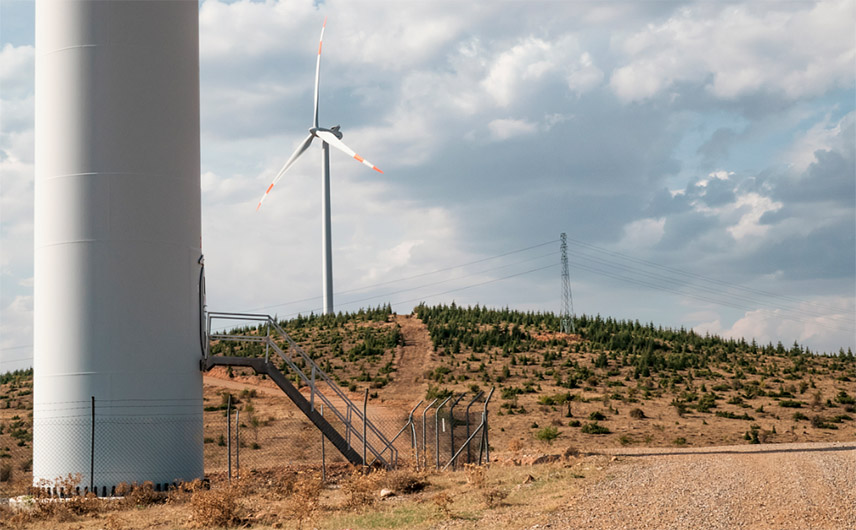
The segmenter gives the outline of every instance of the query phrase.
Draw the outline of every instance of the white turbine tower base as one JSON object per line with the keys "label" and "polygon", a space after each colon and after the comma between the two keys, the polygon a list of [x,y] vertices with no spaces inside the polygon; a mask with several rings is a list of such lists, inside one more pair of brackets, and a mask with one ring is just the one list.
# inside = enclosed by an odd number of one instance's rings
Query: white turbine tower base
{"label": "white turbine tower base", "polygon": [[329,129],[319,127],[318,113],[319,103],[320,64],[324,30],[326,26],[326,17],[320,36],[316,65],[313,126],[309,130],[309,134],[301,143],[278,172],[260,200],[256,208],[257,212],[272,189],[276,185],[286,172],[308,148],[316,137],[321,140],[322,194],[322,284],[323,314],[330,314],[334,312],[333,301],[331,209],[330,204],[330,185],[329,146],[331,145],[363,164],[381,173],[381,170],[349,148],[341,139],[343,136],[338,125]]}
{"label": "white turbine tower base", "polygon": [[35,8],[35,143],[33,484],[73,475],[80,480],[80,489],[96,487],[100,495],[121,482],[162,484],[203,477],[203,436],[200,320],[200,258],[201,212],[200,191],[198,7],[196,2],[129,2],[37,0]]}

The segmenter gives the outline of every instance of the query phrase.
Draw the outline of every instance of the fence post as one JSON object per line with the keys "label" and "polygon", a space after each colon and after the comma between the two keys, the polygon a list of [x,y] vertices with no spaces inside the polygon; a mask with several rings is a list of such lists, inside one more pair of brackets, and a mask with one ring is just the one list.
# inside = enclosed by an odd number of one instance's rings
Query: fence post
{"label": "fence post", "polygon": [[236,410],[236,427],[235,431],[236,445],[236,478],[240,480],[240,462],[239,458],[240,446],[240,427],[239,418],[240,410]]}
{"label": "fence post", "polygon": [[[454,421],[453,410],[457,403],[467,394],[464,392],[451,402],[449,406],[449,413],[450,419],[449,423],[450,433],[450,456],[455,454],[454,433]],[[456,464],[453,459],[452,466],[454,471]]]}
{"label": "fence post", "polygon": [[230,391],[228,395],[227,408],[227,474],[229,483],[231,483],[232,472],[231,471],[231,433],[232,435],[231,426],[231,395]]}
{"label": "fence post", "polygon": [[[465,411],[466,419],[466,436],[469,441],[470,435],[470,420],[469,415],[470,407],[485,393],[480,390],[467,406]],[[468,441],[467,446],[467,464],[471,463],[471,455],[470,444]]]}
{"label": "fence post", "polygon": [[94,460],[95,438],[95,397],[94,394],[91,398],[91,444],[90,467],[90,479],[89,490],[90,492],[94,491]]}
{"label": "fence post", "polygon": [[[322,468],[322,482],[326,482],[326,465],[325,442],[325,437],[323,431],[321,431],[321,446]],[[323,403],[319,405],[320,407],[320,414],[323,419],[324,413],[324,408]]]}
{"label": "fence post", "polygon": [[436,467],[439,471],[440,465],[440,454],[439,421],[439,417],[440,411],[445,404],[453,397],[451,395],[443,401],[435,410],[435,445],[436,463]]}
{"label": "fence post", "polygon": [[363,467],[367,472],[367,404],[369,391],[366,387],[364,396],[363,417]]}
{"label": "fence post", "polygon": [[429,410],[438,400],[436,397],[432,402],[427,405],[423,411],[422,418],[422,444],[424,464],[423,469],[427,467],[428,456],[427,455],[426,430],[426,415]]}

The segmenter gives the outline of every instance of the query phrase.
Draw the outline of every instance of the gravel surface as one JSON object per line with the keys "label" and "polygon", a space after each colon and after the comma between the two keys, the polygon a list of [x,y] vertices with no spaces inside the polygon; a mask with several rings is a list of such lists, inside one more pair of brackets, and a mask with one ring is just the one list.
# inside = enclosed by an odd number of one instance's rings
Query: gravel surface
{"label": "gravel surface", "polygon": [[622,455],[610,468],[606,479],[590,486],[565,509],[551,515],[550,528],[631,529],[686,529],[695,528],[718,529],[746,528],[761,529],[856,529],[856,443],[831,443],[827,444],[787,444],[766,446],[750,445],[679,450],[661,449],[611,450],[609,454]]}
{"label": "gravel surface", "polygon": [[697,529],[856,530],[856,442],[729,446],[679,449],[665,448],[626,448],[604,449],[599,456],[587,457],[585,461],[603,472],[602,478],[584,485],[581,491],[569,493],[558,509],[549,511],[533,506],[513,506],[487,513],[481,520],[440,524],[439,528],[548,529]]}

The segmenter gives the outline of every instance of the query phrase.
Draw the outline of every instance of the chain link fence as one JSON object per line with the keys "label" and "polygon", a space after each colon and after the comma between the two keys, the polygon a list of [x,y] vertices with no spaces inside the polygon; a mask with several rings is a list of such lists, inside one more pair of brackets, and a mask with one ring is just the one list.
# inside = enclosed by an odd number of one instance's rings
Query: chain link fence
{"label": "chain link fence", "polygon": [[142,476],[153,483],[156,489],[161,489],[174,482],[199,477],[204,469],[199,449],[203,429],[202,400],[99,400],[94,397],[89,402],[39,403],[34,406],[33,433],[33,481],[37,487],[72,489],[104,495],[112,494],[119,484],[136,482]]}
{"label": "chain link fence", "polygon": [[[111,496],[122,483],[131,484],[143,477],[154,484],[156,490],[165,489],[169,484],[202,476],[232,477],[244,472],[294,466],[322,467],[348,461],[309,418],[287,398],[274,392],[264,396],[245,391],[233,394],[225,391],[220,394],[224,403],[206,406],[200,399],[177,403],[142,400],[98,400],[97,401],[36,405],[33,424],[34,447],[33,474],[35,485],[55,491],[60,488]],[[359,413],[341,418],[319,405],[316,409],[360,457],[365,454],[368,465],[414,466],[425,468],[453,467],[488,460],[486,395],[456,395],[428,402],[420,401],[411,409],[368,401],[367,416],[381,436],[391,442],[392,450],[370,429],[366,429],[368,442],[376,451],[363,447],[363,423]],[[203,455],[198,449],[202,441]]]}
{"label": "chain link fence", "polygon": [[[208,475],[238,476],[243,471],[272,469],[283,466],[321,466],[349,461],[323,435],[321,431],[294,405],[286,400],[278,400],[278,415],[268,414],[254,401],[236,399],[232,406],[205,413],[205,470]],[[421,401],[410,411],[369,402],[367,411],[369,420],[395,448],[394,456],[390,458],[389,451],[382,451],[383,445],[369,430],[368,443],[375,444],[383,459],[396,466],[416,466],[423,468],[457,467],[467,463],[485,462],[488,458],[486,393],[456,395],[447,400]],[[359,417],[350,418],[356,432],[347,437],[348,431],[338,417],[319,408],[325,419],[348,440],[349,444],[359,455],[363,454],[362,423]],[[369,449],[365,452],[369,465],[377,462]]]}

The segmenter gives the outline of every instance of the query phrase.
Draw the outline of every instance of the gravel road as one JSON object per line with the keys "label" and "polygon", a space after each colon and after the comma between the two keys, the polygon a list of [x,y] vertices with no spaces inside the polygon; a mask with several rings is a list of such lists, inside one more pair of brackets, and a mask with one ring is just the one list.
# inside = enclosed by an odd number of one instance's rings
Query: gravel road
{"label": "gravel road", "polygon": [[549,516],[549,523],[539,525],[540,528],[643,529],[726,529],[741,528],[764,529],[856,529],[856,443],[829,443],[825,444],[785,444],[764,446],[752,445],[675,450],[669,449],[615,449],[604,453],[618,456],[610,467],[607,478],[589,486],[565,508]]}

